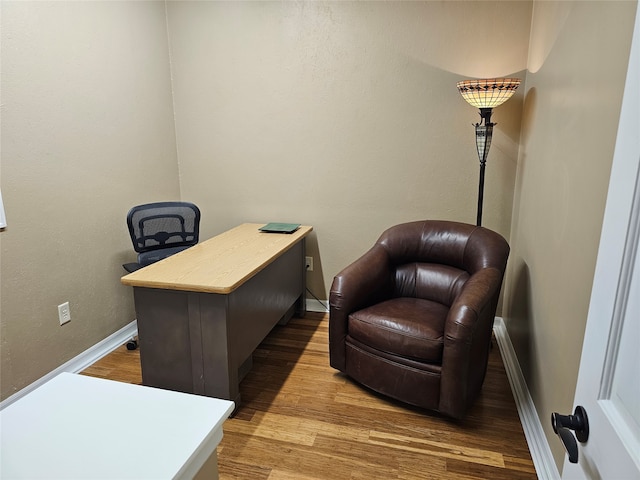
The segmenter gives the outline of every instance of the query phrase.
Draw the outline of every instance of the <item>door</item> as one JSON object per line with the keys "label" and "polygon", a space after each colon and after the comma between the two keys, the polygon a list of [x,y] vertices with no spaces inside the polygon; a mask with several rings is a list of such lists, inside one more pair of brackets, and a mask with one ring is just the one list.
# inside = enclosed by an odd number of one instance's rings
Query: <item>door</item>
{"label": "door", "polygon": [[636,12],[636,19],[607,201],[586,328],[574,405],[584,407],[588,416],[589,434],[586,443],[578,443],[579,455],[578,463],[571,463],[565,457],[562,479],[640,479],[640,254],[638,247],[640,239],[640,98],[638,86],[640,82],[640,6]]}

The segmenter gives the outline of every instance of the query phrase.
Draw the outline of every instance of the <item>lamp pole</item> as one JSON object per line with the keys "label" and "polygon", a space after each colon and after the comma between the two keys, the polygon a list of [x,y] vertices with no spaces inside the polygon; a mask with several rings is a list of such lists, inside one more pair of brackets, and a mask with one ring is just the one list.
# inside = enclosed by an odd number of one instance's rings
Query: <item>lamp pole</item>
{"label": "lamp pole", "polygon": [[484,184],[485,170],[486,162],[480,162],[479,188],[478,193],[477,216],[477,220],[476,225],[481,227],[482,221],[483,197]]}
{"label": "lamp pole", "polygon": [[476,134],[476,143],[480,166],[477,213],[477,226],[481,226],[482,222],[483,198],[486,163],[491,143],[493,127],[496,123],[491,123],[492,108],[481,108],[480,113],[481,121],[475,124]]}

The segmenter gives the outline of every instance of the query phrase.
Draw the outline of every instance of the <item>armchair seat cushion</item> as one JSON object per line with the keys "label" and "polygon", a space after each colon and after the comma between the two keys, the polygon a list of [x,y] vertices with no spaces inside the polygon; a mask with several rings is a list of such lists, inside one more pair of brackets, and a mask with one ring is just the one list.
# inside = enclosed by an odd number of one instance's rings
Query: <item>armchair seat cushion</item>
{"label": "armchair seat cushion", "polygon": [[390,299],[351,313],[348,318],[348,329],[350,337],[367,346],[383,352],[413,360],[435,364],[441,364],[444,344],[444,327],[449,308],[441,303],[419,298],[400,297]]}

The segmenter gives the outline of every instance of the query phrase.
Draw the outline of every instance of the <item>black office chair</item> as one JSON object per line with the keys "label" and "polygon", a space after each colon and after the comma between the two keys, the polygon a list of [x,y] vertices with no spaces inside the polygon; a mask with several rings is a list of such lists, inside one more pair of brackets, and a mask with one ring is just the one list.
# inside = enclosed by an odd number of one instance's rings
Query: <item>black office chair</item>
{"label": "black office chair", "polygon": [[199,235],[200,209],[195,205],[188,202],[160,202],[134,206],[127,215],[127,223],[134,249],[138,253],[137,262],[124,264],[124,269],[130,273],[188,248],[198,243]]}
{"label": "black office chair", "polygon": [[[188,248],[198,243],[199,237],[200,209],[195,205],[188,202],[160,202],[134,206],[127,215],[127,223],[134,249],[138,253],[137,262],[124,264],[124,269],[130,273]],[[135,338],[126,343],[127,350],[135,350],[138,344]]]}

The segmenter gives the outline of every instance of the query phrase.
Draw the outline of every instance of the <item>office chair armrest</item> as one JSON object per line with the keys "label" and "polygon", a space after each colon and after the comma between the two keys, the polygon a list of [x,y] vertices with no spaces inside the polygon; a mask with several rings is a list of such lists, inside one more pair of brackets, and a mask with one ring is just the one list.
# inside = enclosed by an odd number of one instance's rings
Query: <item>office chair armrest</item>
{"label": "office chair armrest", "polygon": [[136,262],[132,263],[127,263],[122,265],[126,272],[131,273],[138,270],[143,267],[138,263],[134,263]]}

